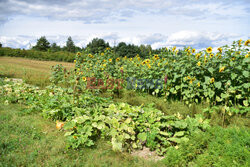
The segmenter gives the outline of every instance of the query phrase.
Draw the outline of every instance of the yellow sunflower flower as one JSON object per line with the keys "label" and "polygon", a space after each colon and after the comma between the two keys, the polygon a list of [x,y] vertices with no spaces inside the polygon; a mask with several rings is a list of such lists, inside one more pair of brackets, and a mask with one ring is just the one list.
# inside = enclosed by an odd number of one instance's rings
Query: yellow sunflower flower
{"label": "yellow sunflower flower", "polygon": [[212,47],[208,47],[206,50],[207,53],[211,53],[212,51]]}
{"label": "yellow sunflower flower", "polygon": [[221,54],[222,52],[222,48],[218,48],[218,50]]}
{"label": "yellow sunflower flower", "polygon": [[250,39],[249,39],[245,41],[244,45],[247,46],[249,45],[250,41]]}
{"label": "yellow sunflower flower", "polygon": [[197,66],[200,66],[201,64],[200,60],[197,64]]}
{"label": "yellow sunflower flower", "polygon": [[121,67],[120,70],[123,70],[125,68]]}
{"label": "yellow sunflower flower", "polygon": [[109,62],[112,62],[112,59],[109,59]]}
{"label": "yellow sunflower flower", "polygon": [[195,53],[196,49],[192,49],[192,53]]}
{"label": "yellow sunflower flower", "polygon": [[223,72],[225,69],[224,65],[223,68],[222,66],[219,70],[219,72]]}
{"label": "yellow sunflower flower", "polygon": [[173,53],[176,49],[176,46],[175,45],[172,49]]}
{"label": "yellow sunflower flower", "polygon": [[121,58],[117,58],[116,61],[118,62],[120,59]]}
{"label": "yellow sunflower flower", "polygon": [[200,87],[200,82],[199,83],[198,81],[197,86]]}
{"label": "yellow sunflower flower", "polygon": [[82,80],[85,82],[87,80],[86,77],[82,77]]}
{"label": "yellow sunflower flower", "polygon": [[248,58],[249,56],[249,54],[247,54],[246,53],[245,58]]}
{"label": "yellow sunflower flower", "polygon": [[210,83],[214,83],[215,79],[213,78],[211,78],[210,81]]}
{"label": "yellow sunflower flower", "polygon": [[101,56],[104,56],[104,53],[101,53]]}
{"label": "yellow sunflower flower", "polygon": [[151,66],[150,63],[149,65],[148,63],[147,65],[150,70]]}
{"label": "yellow sunflower flower", "polygon": [[76,60],[74,60],[74,63],[76,63]]}
{"label": "yellow sunflower flower", "polygon": [[80,56],[82,54],[79,52],[77,52],[77,55]]}

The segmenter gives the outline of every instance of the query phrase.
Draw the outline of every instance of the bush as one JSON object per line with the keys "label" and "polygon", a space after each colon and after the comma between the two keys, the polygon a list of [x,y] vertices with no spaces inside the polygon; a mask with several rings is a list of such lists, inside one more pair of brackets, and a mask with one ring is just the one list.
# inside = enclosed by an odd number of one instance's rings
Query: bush
{"label": "bush", "polygon": [[34,50],[14,49],[7,47],[3,47],[5,48],[0,48],[0,56],[18,57],[28,58],[32,59],[45,60],[59,61],[72,62],[74,61],[74,58],[75,54],[73,53],[61,51],[55,52],[43,52]]}

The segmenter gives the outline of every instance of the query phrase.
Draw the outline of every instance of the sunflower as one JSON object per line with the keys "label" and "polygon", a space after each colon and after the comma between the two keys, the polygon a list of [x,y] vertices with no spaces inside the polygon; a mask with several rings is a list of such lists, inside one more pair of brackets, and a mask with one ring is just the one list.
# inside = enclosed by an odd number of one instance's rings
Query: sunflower
{"label": "sunflower", "polygon": [[238,45],[241,45],[242,40],[241,38],[238,42]]}
{"label": "sunflower", "polygon": [[215,79],[213,78],[211,78],[210,81],[210,83],[214,83]]}
{"label": "sunflower", "polygon": [[107,49],[106,47],[106,50],[110,50],[109,46]]}
{"label": "sunflower", "polygon": [[175,53],[178,54],[179,51],[177,49]]}
{"label": "sunflower", "polygon": [[175,45],[172,49],[173,53],[176,49],[176,46]]}
{"label": "sunflower", "polygon": [[200,66],[201,64],[200,60],[197,64],[197,66]]}
{"label": "sunflower", "polygon": [[79,57],[81,53],[79,52],[77,52],[77,54]]}
{"label": "sunflower", "polygon": [[135,65],[138,67],[141,65],[139,64]]}
{"label": "sunflower", "polygon": [[244,45],[247,46],[249,45],[250,41],[250,39],[249,39],[245,41]]}
{"label": "sunflower", "polygon": [[192,79],[188,82],[191,84],[192,84],[193,80]]}
{"label": "sunflower", "polygon": [[148,59],[145,60],[146,63],[150,63],[150,60]]}
{"label": "sunflower", "polygon": [[138,61],[140,61],[140,57],[137,57]]}
{"label": "sunflower", "polygon": [[105,58],[103,61],[104,62],[106,62]]}
{"label": "sunflower", "polygon": [[212,47],[208,47],[206,50],[207,53],[211,53],[212,51]]}
{"label": "sunflower", "polygon": [[224,66],[220,68],[219,71],[219,72],[223,72],[225,68]]}
{"label": "sunflower", "polygon": [[127,56],[125,56],[124,59],[127,59]]}
{"label": "sunflower", "polygon": [[247,54],[246,53],[245,58],[248,58],[249,54]]}
{"label": "sunflower", "polygon": [[200,87],[200,82],[199,83],[198,81],[197,86]]}
{"label": "sunflower", "polygon": [[202,54],[198,53],[196,55],[196,59],[199,59],[201,55]]}
{"label": "sunflower", "polygon": [[195,53],[196,49],[192,49],[192,53]]}
{"label": "sunflower", "polygon": [[76,63],[76,60],[74,60],[74,63]]}
{"label": "sunflower", "polygon": [[82,77],[82,80],[85,82],[87,80],[86,77]]}
{"label": "sunflower", "polygon": [[142,65],[145,65],[147,63],[144,61],[143,60]]}
{"label": "sunflower", "polygon": [[101,56],[104,56],[104,53],[101,53]]}
{"label": "sunflower", "polygon": [[147,65],[150,70],[151,66],[150,63],[149,65],[148,63]]}
{"label": "sunflower", "polygon": [[121,67],[120,70],[123,70],[125,68]]}
{"label": "sunflower", "polygon": [[210,58],[212,58],[214,55],[215,54],[210,54]]}
{"label": "sunflower", "polygon": [[156,60],[160,58],[159,57],[156,53],[156,55],[154,55],[154,59]]}
{"label": "sunflower", "polygon": [[120,59],[121,58],[116,58],[117,63]]}
{"label": "sunflower", "polygon": [[128,59],[131,61],[134,59],[132,58]]}
{"label": "sunflower", "polygon": [[109,59],[109,62],[112,62],[112,59]]}
{"label": "sunflower", "polygon": [[222,52],[222,48],[218,48],[218,50],[221,54]]}
{"label": "sunflower", "polygon": [[91,58],[94,56],[90,54],[88,56]]}
{"label": "sunflower", "polygon": [[101,65],[104,67],[106,67],[106,64]]}

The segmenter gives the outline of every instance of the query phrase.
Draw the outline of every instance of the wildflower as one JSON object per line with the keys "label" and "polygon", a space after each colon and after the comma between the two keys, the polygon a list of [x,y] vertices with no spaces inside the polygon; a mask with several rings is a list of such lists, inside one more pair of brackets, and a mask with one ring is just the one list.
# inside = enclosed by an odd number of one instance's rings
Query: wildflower
{"label": "wildflower", "polygon": [[121,58],[117,58],[116,61],[118,62],[120,59]]}
{"label": "wildflower", "polygon": [[244,45],[247,46],[249,45],[250,41],[250,39],[249,39],[245,41]]}
{"label": "wildflower", "polygon": [[225,68],[224,66],[220,68],[219,71],[219,72],[223,72]]}
{"label": "wildflower", "polygon": [[215,79],[213,78],[211,78],[210,81],[210,83],[214,83]]}
{"label": "wildflower", "polygon": [[207,53],[211,53],[212,51],[212,47],[208,47],[206,50]]}
{"label": "wildflower", "polygon": [[200,60],[197,64],[197,66],[200,66],[201,64]]}
{"label": "wildflower", "polygon": [[85,82],[87,80],[86,77],[82,77],[82,80]]}
{"label": "wildflower", "polygon": [[112,59],[109,59],[109,62],[112,62]]}
{"label": "wildflower", "polygon": [[218,50],[221,54],[222,52],[222,48],[218,48]]}
{"label": "wildflower", "polygon": [[196,49],[192,49],[192,53],[195,53]]}

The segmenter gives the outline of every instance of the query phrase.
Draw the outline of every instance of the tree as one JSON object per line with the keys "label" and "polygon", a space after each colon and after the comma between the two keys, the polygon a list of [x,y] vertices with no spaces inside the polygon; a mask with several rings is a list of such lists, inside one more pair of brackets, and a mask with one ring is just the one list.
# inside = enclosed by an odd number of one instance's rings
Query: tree
{"label": "tree", "polygon": [[41,37],[37,40],[37,44],[33,47],[33,49],[41,51],[46,51],[50,48],[50,44],[46,38],[47,37],[43,36]]}
{"label": "tree", "polygon": [[66,44],[66,51],[71,52],[75,52],[76,48],[76,47],[71,37],[72,36],[69,36],[67,41]]}
{"label": "tree", "polygon": [[94,53],[104,52],[104,50],[108,47],[110,47],[108,42],[107,44],[103,39],[95,38],[88,44],[87,43],[87,48],[89,48],[91,53],[96,54]]}
{"label": "tree", "polygon": [[2,43],[0,43],[0,48],[2,48]]}
{"label": "tree", "polygon": [[129,57],[133,57],[137,55],[138,54],[140,54],[140,48],[137,46],[132,44],[128,44],[128,45],[124,42],[120,42],[114,49],[116,54],[120,57],[125,57],[125,56]]}
{"label": "tree", "polygon": [[54,42],[51,46],[50,50],[53,52],[57,52],[61,50],[60,46],[59,46],[55,43]]}

